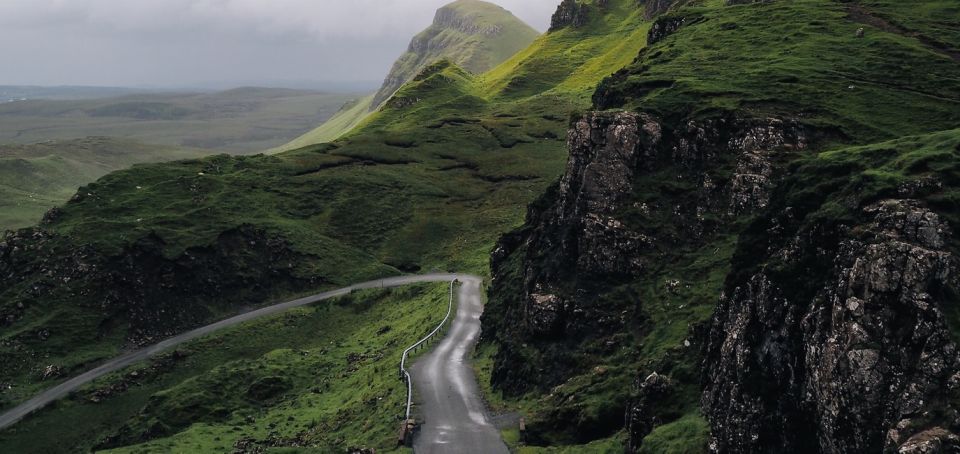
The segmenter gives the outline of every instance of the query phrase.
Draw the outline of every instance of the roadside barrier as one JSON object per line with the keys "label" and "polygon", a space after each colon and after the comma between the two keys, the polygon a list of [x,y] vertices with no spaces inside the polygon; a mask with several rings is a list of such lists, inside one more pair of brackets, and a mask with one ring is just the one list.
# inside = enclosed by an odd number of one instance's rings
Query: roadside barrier
{"label": "roadside barrier", "polygon": [[458,280],[454,278],[450,283],[449,296],[447,312],[444,318],[436,328],[421,340],[404,350],[402,356],[399,371],[399,377],[406,382],[407,388],[407,398],[404,419],[405,422],[410,419],[413,393],[411,376],[406,368],[406,364],[409,354],[424,346],[446,327],[451,317],[453,307],[454,295],[454,287]]}

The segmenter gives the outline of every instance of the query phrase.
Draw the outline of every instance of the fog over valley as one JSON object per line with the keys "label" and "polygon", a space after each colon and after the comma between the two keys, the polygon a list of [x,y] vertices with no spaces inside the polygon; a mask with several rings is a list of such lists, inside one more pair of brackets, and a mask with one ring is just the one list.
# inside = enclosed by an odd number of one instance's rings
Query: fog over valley
{"label": "fog over valley", "polygon": [[[435,11],[447,0],[357,0],[348,2],[303,0],[75,0],[5,0],[0,3],[0,55],[4,55],[0,71],[0,85],[66,85],[222,88],[247,85],[283,86],[295,88],[373,89],[380,84],[394,60],[403,52],[411,36],[431,23]],[[501,0],[496,2],[540,31],[545,31],[558,0]]]}

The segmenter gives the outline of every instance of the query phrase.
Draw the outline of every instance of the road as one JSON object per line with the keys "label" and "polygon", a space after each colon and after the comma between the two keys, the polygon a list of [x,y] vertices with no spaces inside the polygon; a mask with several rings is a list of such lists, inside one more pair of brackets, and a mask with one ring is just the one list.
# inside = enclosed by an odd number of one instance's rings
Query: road
{"label": "road", "polygon": [[445,273],[393,277],[365,282],[342,288],[255,310],[190,331],[136,351],[125,354],[111,360],[94,369],[66,381],[43,392],[0,416],[0,430],[13,425],[27,415],[63,397],[84,385],[104,375],[119,370],[181,344],[225,328],[263,317],[280,313],[290,309],[303,306],[350,293],[355,290],[378,288],[389,288],[417,283],[448,282],[454,279],[465,280],[478,283],[480,279],[474,276]]}
{"label": "road", "polygon": [[415,362],[410,369],[414,386],[418,393],[419,414],[424,418],[419,433],[414,440],[414,451],[419,454],[461,453],[493,454],[509,452],[502,440],[498,431],[490,422],[485,405],[480,396],[475,375],[468,361],[469,354],[473,349],[480,333],[480,316],[483,310],[480,293],[480,279],[473,277],[460,277],[463,284],[459,290],[457,315],[447,335],[435,349]]}

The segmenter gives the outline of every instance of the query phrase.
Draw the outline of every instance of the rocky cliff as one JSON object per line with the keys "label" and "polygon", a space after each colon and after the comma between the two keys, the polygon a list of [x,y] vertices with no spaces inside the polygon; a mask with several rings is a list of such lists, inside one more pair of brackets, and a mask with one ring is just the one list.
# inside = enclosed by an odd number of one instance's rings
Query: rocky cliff
{"label": "rocky cliff", "polygon": [[[787,73],[775,75],[776,87],[758,96],[756,83],[737,76],[718,85],[717,73],[752,59],[743,47],[724,55],[675,50],[693,42],[717,50],[709,38],[749,48],[763,32],[746,26],[769,27],[770,10],[801,12],[788,2],[759,2],[745,6],[722,6],[714,14],[663,2],[641,2],[654,17],[647,42],[634,64],[601,83],[593,97],[595,110],[572,119],[568,136],[569,159],[565,172],[547,194],[530,206],[524,227],[503,237],[491,255],[493,279],[485,322],[485,341],[496,345],[492,384],[509,396],[543,395],[528,421],[531,444],[581,444],[626,430],[628,452],[824,452],[959,452],[960,359],[957,355],[960,274],[957,267],[956,188],[960,183],[960,137],[942,117],[929,124],[905,117],[892,129],[909,132],[914,124],[927,134],[853,148],[892,135],[869,132],[857,115],[822,99],[814,103],[777,93],[786,85],[805,86],[810,83]],[[554,18],[554,28],[583,26],[596,5],[564,1]],[[863,34],[847,31],[842,6],[819,5],[836,14],[826,29],[850,41]],[[688,72],[673,63],[704,65]],[[822,69],[823,61],[813,57],[806,64]],[[839,58],[829,65],[845,66],[851,62]]]}
{"label": "rocky cliff", "polygon": [[[672,406],[699,387],[700,376],[683,366],[694,357],[703,370],[702,410],[711,428],[711,450],[718,452],[934,452],[918,446],[960,447],[957,436],[960,358],[948,320],[957,303],[958,271],[955,253],[948,245],[956,240],[949,224],[923,201],[909,198],[882,199],[853,209],[850,222],[815,222],[786,203],[777,188],[786,170],[777,163],[806,149],[815,133],[791,119],[723,118],[688,122],[676,129],[647,113],[593,112],[572,122],[568,142],[570,156],[565,174],[551,192],[531,208],[527,227],[503,238],[493,254],[492,312],[485,316],[487,335],[501,345],[493,376],[495,385],[518,396],[536,388],[555,393],[584,369],[603,367],[600,357],[615,355],[627,334],[656,330],[644,305],[657,303],[637,296],[627,301],[610,301],[610,288],[656,285],[675,295],[702,283],[686,281],[673,264],[685,262],[686,254],[702,254],[752,220],[726,268],[726,284],[715,290],[716,308],[711,320],[688,324],[682,351],[647,362],[633,387],[633,402],[623,408],[633,450],[654,428],[682,417]],[[579,441],[602,435],[602,424],[612,416],[588,416],[557,402],[557,408],[540,415],[544,441],[556,436],[555,430],[572,431]],[[652,204],[642,198],[665,179],[690,183]],[[899,194],[910,195],[909,184]]]}
{"label": "rocky cliff", "polygon": [[439,9],[432,25],[412,39],[407,50],[395,63],[373,100],[370,109],[375,109],[392,96],[401,86],[415,77],[423,68],[441,59],[447,59],[473,73],[482,73],[492,68],[526,47],[540,34],[504,9],[496,5],[478,0],[458,0]]}
{"label": "rocky cliff", "polygon": [[[719,301],[709,339],[704,410],[713,422],[714,448],[722,452],[766,452],[780,446],[796,452],[948,452],[960,448],[956,434],[956,391],[960,383],[960,359],[944,310],[952,310],[958,286],[957,259],[946,246],[953,234],[944,219],[915,199],[885,199],[862,208],[855,224],[828,228],[818,222],[797,230],[793,235],[771,235],[763,268],[731,282]],[[926,445],[942,445],[942,451],[927,451],[909,447],[921,437]],[[772,223],[790,223],[789,213]],[[823,266],[823,271],[810,270],[811,266]]]}
{"label": "rocky cliff", "polygon": [[[802,151],[807,145],[807,132],[794,121],[774,118],[748,119],[733,116],[687,122],[674,128],[651,114],[624,112],[594,112],[577,119],[571,126],[568,141],[570,156],[565,174],[551,192],[530,209],[528,227],[503,238],[493,254],[493,308],[486,317],[485,331],[502,345],[493,377],[496,384],[507,391],[519,394],[560,385],[583,364],[570,360],[570,350],[577,351],[594,342],[601,346],[598,357],[624,347],[623,334],[654,327],[644,301],[611,301],[604,296],[610,288],[652,281],[669,292],[683,295],[685,282],[665,278],[663,263],[684,262],[692,255],[717,248],[739,219],[767,206],[776,173],[771,155]],[[577,428],[580,438],[589,438],[602,419]],[[621,415],[627,410],[622,401],[597,411]],[[687,358],[665,360],[664,367],[680,367]],[[586,367],[603,367],[600,361]],[[697,378],[688,375],[688,384]]]}

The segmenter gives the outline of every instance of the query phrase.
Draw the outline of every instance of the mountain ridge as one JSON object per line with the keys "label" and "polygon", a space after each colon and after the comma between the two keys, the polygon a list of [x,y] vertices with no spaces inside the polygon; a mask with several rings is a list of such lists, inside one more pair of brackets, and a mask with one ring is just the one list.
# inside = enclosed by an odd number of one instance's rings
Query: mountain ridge
{"label": "mountain ridge", "polygon": [[[478,0],[458,0],[441,8],[436,12],[433,24],[413,38],[407,50],[394,64],[374,98],[370,108],[374,109],[384,102],[401,86],[419,73],[424,67],[441,58],[445,58],[473,73],[477,74],[487,71],[529,45],[540,34],[531,27],[515,17],[508,11],[494,4]],[[481,40],[476,39],[477,34],[486,38]]]}
{"label": "mountain ridge", "polygon": [[541,34],[498,5],[480,0],[457,0],[438,9],[430,26],[412,38],[407,49],[394,63],[377,92],[342,109],[333,117],[313,130],[281,147],[273,149],[273,153],[335,140],[359,125],[372,113],[378,109],[406,83],[410,81],[431,64],[439,60],[446,59],[472,73],[479,74],[492,69],[525,48]]}
{"label": "mountain ridge", "polygon": [[[560,14],[555,28],[493,70],[477,76],[445,59],[427,66],[348,136],[272,156],[222,157],[140,167],[104,176],[42,225],[7,237],[0,249],[0,336],[1,381],[15,386],[0,393],[5,406],[46,385],[37,375],[52,363],[70,371],[125,344],[183,329],[240,305],[371,276],[452,268],[492,277],[475,368],[495,410],[522,413],[527,424],[522,448],[516,428],[503,431],[510,446],[535,452],[727,453],[800,452],[950,452],[958,447],[960,304],[957,274],[960,168],[959,64],[909,35],[863,25],[849,8],[859,6],[930,35],[960,28],[955,2],[874,0],[672,1],[598,0],[566,3],[576,15]],[[393,448],[390,435],[363,438],[368,427],[390,434],[379,396],[395,396],[393,370],[347,374],[361,403],[337,414],[337,400],[314,390],[330,406],[304,405],[325,415],[289,410],[302,393],[259,404],[254,415],[240,399],[223,399],[217,390],[235,370],[312,378],[314,371],[295,365],[302,353],[290,351],[215,368],[179,364],[180,374],[201,377],[179,384],[144,381],[147,391],[114,394],[107,403],[69,402],[34,415],[36,427],[96,425],[70,416],[72,410],[119,409],[116,421],[72,438],[81,447],[120,433],[125,453],[210,443],[251,451],[260,447]],[[372,333],[372,342],[318,361],[350,366],[383,355]],[[35,443],[35,433],[3,433],[0,444]],[[187,417],[202,409],[202,425]]]}

